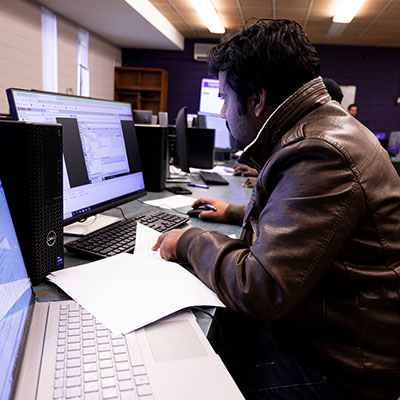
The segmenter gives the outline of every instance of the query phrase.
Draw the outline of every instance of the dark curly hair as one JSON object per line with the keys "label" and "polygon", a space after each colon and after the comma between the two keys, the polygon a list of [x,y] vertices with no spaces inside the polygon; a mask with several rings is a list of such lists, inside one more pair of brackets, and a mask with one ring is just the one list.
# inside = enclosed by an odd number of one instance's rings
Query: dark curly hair
{"label": "dark curly hair", "polygon": [[238,33],[225,35],[217,45],[210,50],[208,57],[209,72],[216,77],[220,71],[226,71],[227,84],[237,94],[242,114],[247,114],[246,100],[249,96],[259,92],[261,88],[265,89],[267,96],[267,103],[275,108],[305,83],[320,75],[320,59],[314,47],[308,39],[305,33],[297,22],[283,19],[260,19],[251,24],[247,23]]}

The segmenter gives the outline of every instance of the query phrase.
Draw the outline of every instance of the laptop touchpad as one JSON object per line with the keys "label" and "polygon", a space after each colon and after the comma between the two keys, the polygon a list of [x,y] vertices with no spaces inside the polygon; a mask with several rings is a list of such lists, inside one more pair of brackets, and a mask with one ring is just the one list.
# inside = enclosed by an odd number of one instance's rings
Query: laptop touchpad
{"label": "laptop touchpad", "polygon": [[184,359],[196,357],[207,356],[207,354],[191,325],[189,321],[179,320],[180,321],[160,322],[145,328],[145,332],[153,354],[154,359],[157,361],[166,361]]}

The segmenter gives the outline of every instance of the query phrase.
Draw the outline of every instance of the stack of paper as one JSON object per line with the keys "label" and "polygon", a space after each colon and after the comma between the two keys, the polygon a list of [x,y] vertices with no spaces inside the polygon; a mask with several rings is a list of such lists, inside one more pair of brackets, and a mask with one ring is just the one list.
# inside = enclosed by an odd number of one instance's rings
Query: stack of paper
{"label": "stack of paper", "polygon": [[[146,227],[138,226],[136,247],[138,254],[133,255],[124,253],[119,255],[72,268],[62,270],[51,273],[47,278],[57,285],[114,333],[126,333],[139,328],[184,308],[203,305],[224,307],[224,305],[213,292],[197,278],[178,264],[163,260],[159,257],[158,252],[151,252],[150,247],[154,245],[159,234]],[[156,258],[150,258],[145,251],[152,253]]]}

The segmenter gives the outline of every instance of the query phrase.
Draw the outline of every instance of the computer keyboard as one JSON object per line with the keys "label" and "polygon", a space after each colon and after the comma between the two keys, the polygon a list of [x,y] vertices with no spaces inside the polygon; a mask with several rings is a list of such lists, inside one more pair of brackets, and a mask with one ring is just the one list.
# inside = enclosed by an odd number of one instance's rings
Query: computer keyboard
{"label": "computer keyboard", "polygon": [[72,302],[67,304],[62,304],[59,309],[59,317],[55,366],[53,399],[68,399],[72,398],[91,399],[151,399],[152,390],[136,336],[131,334],[128,339],[121,334],[114,334],[98,321],[88,312],[76,303]]}
{"label": "computer keyboard", "polygon": [[132,252],[135,246],[136,234],[136,223],[139,222],[160,232],[164,232],[178,227],[184,224],[189,220],[189,216],[180,216],[170,213],[158,211],[153,211],[128,220],[123,220],[91,233],[77,240],[65,244],[65,248],[70,251],[86,258],[104,258],[125,252]]}
{"label": "computer keyboard", "polygon": [[227,185],[230,183],[222,177],[222,176],[217,173],[213,172],[201,171],[199,173],[204,182],[209,185]]}

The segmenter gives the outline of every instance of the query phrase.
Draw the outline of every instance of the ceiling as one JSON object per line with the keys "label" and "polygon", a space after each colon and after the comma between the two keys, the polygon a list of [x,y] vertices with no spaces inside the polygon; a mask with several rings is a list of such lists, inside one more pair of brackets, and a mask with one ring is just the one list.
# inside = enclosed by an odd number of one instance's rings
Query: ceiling
{"label": "ceiling", "polygon": [[[227,31],[240,29],[244,22],[253,17],[260,18],[278,18],[293,19],[300,23],[307,33],[311,41],[316,44],[332,44],[400,47],[400,0],[366,0],[356,16],[339,37],[333,38],[327,38],[327,33],[332,22],[332,18],[338,5],[339,0],[211,0]],[[219,37],[209,33],[197,15],[189,0],[150,0],[153,5],[166,17],[185,38]]]}
{"label": "ceiling", "polygon": [[[143,48],[174,50],[183,50],[183,38],[219,38],[221,35],[211,34],[203,24],[189,0],[128,0],[132,7],[122,0],[38,0],[43,5],[107,39],[120,47]],[[302,25],[312,42],[316,44],[331,44],[371,46],[400,47],[400,0],[366,0],[356,16],[346,27],[339,37],[328,37],[327,34],[332,23],[332,18],[340,0],[211,0],[227,31],[237,31],[249,18],[277,18],[294,19]],[[144,4],[148,9],[143,11]]]}

